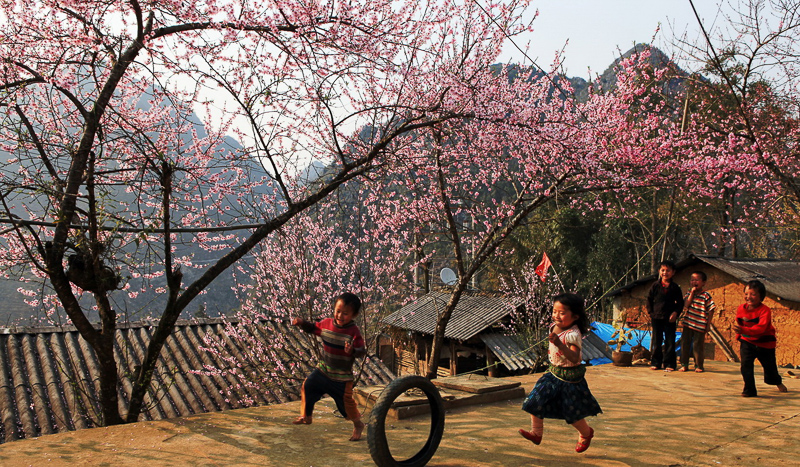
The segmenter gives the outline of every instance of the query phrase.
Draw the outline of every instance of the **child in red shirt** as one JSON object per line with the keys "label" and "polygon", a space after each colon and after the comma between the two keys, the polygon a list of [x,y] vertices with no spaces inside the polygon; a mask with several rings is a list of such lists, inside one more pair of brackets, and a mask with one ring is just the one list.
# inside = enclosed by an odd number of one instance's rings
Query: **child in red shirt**
{"label": "child in red shirt", "polygon": [[779,392],[787,392],[786,386],[782,384],[782,380],[777,367],[775,348],[776,344],[775,330],[771,322],[771,309],[762,303],[766,295],[766,288],[760,281],[754,280],[747,283],[745,289],[745,303],[739,306],[736,313],[736,324],[732,328],[737,334],[740,345],[741,373],[744,381],[744,386],[741,396],[746,397],[757,397],[754,372],[754,362],[757,358],[762,366],[764,373],[764,383],[771,385],[776,385]]}

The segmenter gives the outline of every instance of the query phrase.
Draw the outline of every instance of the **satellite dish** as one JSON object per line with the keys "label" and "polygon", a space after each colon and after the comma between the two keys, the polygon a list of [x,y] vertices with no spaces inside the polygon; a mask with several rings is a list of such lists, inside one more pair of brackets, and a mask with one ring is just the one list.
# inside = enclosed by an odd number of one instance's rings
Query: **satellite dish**
{"label": "satellite dish", "polygon": [[440,277],[443,283],[449,286],[456,284],[457,280],[457,276],[453,270],[449,268],[443,268],[440,273]]}

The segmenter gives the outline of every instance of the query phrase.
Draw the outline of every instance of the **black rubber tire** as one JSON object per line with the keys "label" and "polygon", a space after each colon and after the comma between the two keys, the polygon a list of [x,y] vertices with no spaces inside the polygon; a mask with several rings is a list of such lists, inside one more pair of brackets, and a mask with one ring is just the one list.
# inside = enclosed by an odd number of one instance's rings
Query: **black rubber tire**
{"label": "black rubber tire", "polygon": [[[393,380],[383,391],[372,408],[368,430],[368,444],[373,461],[380,467],[390,467],[401,466],[418,467],[425,466],[435,453],[441,441],[444,432],[445,416],[444,404],[437,388],[427,379],[421,376],[405,376]],[[408,459],[404,460],[395,460],[391,454],[385,430],[385,422],[388,411],[396,398],[406,391],[414,388],[421,389],[426,395],[430,404],[431,426],[427,441],[420,451]]]}

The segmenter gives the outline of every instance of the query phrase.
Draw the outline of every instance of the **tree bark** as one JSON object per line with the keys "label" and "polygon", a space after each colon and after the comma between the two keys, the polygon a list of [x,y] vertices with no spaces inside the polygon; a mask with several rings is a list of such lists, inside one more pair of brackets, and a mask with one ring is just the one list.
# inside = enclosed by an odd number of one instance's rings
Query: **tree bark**
{"label": "tree bark", "polygon": [[462,276],[452,293],[443,313],[438,318],[433,338],[432,346],[427,365],[426,378],[433,379],[437,378],[440,357],[443,343],[446,326],[466,287],[468,280]]}

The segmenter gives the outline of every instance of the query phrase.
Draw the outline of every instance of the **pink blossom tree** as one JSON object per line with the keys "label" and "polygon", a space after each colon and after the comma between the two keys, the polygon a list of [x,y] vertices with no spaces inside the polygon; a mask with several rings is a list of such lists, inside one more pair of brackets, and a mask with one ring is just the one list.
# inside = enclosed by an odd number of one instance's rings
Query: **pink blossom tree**
{"label": "pink blossom tree", "polygon": [[[319,358],[319,345],[316,338],[296,330],[287,334],[284,330],[295,316],[313,322],[332,315],[332,298],[344,291],[354,292],[361,298],[363,305],[356,321],[370,349],[374,348],[375,339],[380,333],[379,318],[408,297],[408,263],[392,232],[379,232],[364,212],[356,191],[346,187],[339,190],[337,196],[326,199],[287,222],[253,251],[255,258],[253,266],[243,263],[237,266],[239,273],[248,279],[240,281],[240,293],[244,297],[242,308],[227,325],[227,336],[206,335],[204,339],[205,347],[221,364],[205,368],[203,372],[224,374],[235,379],[239,385],[265,390],[278,390],[297,395],[303,380]],[[249,349],[245,355],[232,355],[228,352],[226,338],[239,340],[238,347]],[[256,329],[269,328],[270,339],[266,342]],[[359,360],[358,376],[368,359]],[[239,388],[230,388],[231,397]],[[296,349],[312,349],[300,353]],[[242,400],[245,406],[253,401]]]}
{"label": "pink blossom tree", "polygon": [[426,377],[436,377],[446,326],[459,300],[477,274],[502,251],[501,246],[534,212],[552,203],[578,204],[592,210],[592,193],[597,201],[599,193],[667,183],[682,177],[675,164],[676,153],[684,151],[679,126],[652,109],[646,93],[648,81],[658,79],[663,70],[653,70],[647,64],[649,51],[644,52],[621,62],[617,87],[610,93],[593,92],[588,102],[580,103],[573,98],[569,89],[554,90],[554,86],[565,86],[554,71],[543,76],[515,68],[485,70],[481,76],[483,93],[475,97],[475,116],[467,121],[449,122],[401,149],[408,154],[396,165],[386,165],[375,177],[381,182],[370,188],[381,195],[370,199],[369,205],[376,219],[399,233],[425,232],[428,248],[447,248],[457,276],[449,301],[438,318],[431,351],[428,357]]}
{"label": "pink blossom tree", "polygon": [[700,42],[691,42],[683,39],[678,42],[689,58],[702,65],[708,79],[697,83],[698,94],[690,131],[699,142],[697,165],[711,177],[724,180],[729,194],[744,193],[743,199],[752,201],[741,207],[738,217],[747,219],[753,224],[790,221],[795,226],[800,212],[800,166],[796,152],[798,133],[798,110],[800,106],[800,76],[797,55],[800,26],[799,1],[747,1],[738,5],[735,12],[712,25],[698,19],[698,27],[702,33]]}
{"label": "pink blossom tree", "polygon": [[[2,4],[0,104],[3,110],[0,139],[5,156],[2,161],[3,269],[25,268],[33,282],[23,286],[53,313],[64,313],[99,357],[101,424],[137,421],[163,344],[180,313],[218,277],[286,223],[352,179],[411,156],[405,149],[429,130],[485,113],[485,73],[505,39],[527,29],[518,19],[526,1],[511,1],[480,8],[472,4],[416,1],[324,2],[280,1],[261,4],[231,0],[200,2],[108,2],[42,0],[34,2],[9,1]],[[142,289],[131,278],[158,292],[157,324],[145,356],[133,371],[133,386],[126,413],[118,397],[120,365],[113,356],[118,307]],[[317,184],[304,183],[297,175],[312,158],[328,164],[329,174]],[[191,243],[214,253],[212,262],[199,263],[180,247]],[[203,130],[192,118],[192,110],[204,108]],[[227,148],[226,133],[234,133],[242,147]],[[89,320],[90,310],[100,315],[99,330]],[[355,132],[366,124],[372,129],[368,136]],[[518,96],[499,93],[493,98],[503,100]],[[196,269],[197,273],[188,283],[184,274]]]}

